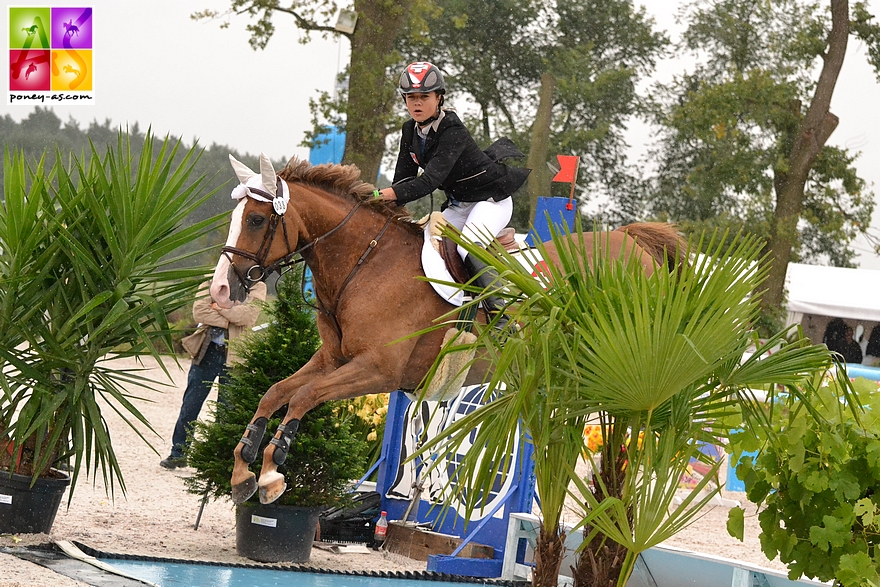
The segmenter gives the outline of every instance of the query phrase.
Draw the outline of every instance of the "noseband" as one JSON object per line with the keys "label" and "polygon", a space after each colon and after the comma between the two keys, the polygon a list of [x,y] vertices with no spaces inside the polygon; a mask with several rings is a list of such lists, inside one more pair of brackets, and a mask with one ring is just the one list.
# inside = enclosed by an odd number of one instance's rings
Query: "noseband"
{"label": "noseband", "polygon": [[[305,260],[306,252],[322,240],[329,237],[347,223],[364,201],[359,199],[343,220],[334,228],[310,242],[295,250],[291,251],[285,218],[285,214],[276,214],[274,205],[269,220],[269,226],[264,234],[263,241],[255,254],[233,246],[224,246],[221,251],[228,258],[235,273],[245,290],[249,292],[253,284],[266,279],[271,273],[276,271],[280,272],[284,268]],[[266,265],[266,260],[279,225],[280,222],[288,253],[271,264]],[[231,255],[238,255],[255,262],[243,275],[234,265]],[[257,188],[248,188],[248,190],[271,201],[279,197]],[[282,194],[282,178],[277,178],[277,193]]]}

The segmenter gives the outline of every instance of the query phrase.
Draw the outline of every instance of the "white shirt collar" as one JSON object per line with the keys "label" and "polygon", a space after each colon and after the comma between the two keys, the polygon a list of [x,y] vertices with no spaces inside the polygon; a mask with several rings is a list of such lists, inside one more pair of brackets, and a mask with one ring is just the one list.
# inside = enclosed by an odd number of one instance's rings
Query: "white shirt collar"
{"label": "white shirt collar", "polygon": [[441,109],[439,114],[436,120],[435,120],[429,125],[425,127],[420,126],[417,122],[416,127],[416,131],[421,137],[426,138],[430,130],[436,132],[438,128],[440,123],[445,116],[445,110]]}

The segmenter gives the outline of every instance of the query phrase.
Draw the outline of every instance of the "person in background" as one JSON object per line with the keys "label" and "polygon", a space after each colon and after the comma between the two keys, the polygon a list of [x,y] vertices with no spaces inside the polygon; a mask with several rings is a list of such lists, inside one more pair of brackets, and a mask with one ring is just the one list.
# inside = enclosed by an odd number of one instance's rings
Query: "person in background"
{"label": "person in background", "polygon": [[866,348],[863,360],[863,364],[869,366],[877,366],[880,361],[880,325],[875,325],[872,329]]}
{"label": "person in background", "polygon": [[192,424],[198,416],[215,380],[219,379],[222,385],[226,376],[227,365],[238,359],[230,348],[230,344],[255,325],[261,310],[261,302],[266,301],[266,283],[258,282],[252,286],[245,303],[226,309],[219,307],[211,298],[209,292],[210,282],[205,282],[201,287],[197,298],[193,305],[193,318],[200,325],[195,333],[182,340],[184,346],[193,357],[177,421],[172,434],[171,454],[159,463],[163,468],[172,469],[186,466],[185,452],[188,434]]}
{"label": "person in background", "polygon": [[842,354],[841,352],[845,335],[846,323],[840,318],[834,318],[827,323],[822,342],[830,351]]}
{"label": "person in background", "polygon": [[[487,239],[498,235],[510,221],[513,209],[512,196],[523,184],[530,173],[529,169],[506,166],[502,161],[507,158],[525,157],[508,139],[500,139],[483,152],[454,111],[442,108],[447,87],[440,69],[428,62],[422,61],[409,64],[400,76],[398,89],[411,118],[403,124],[399,151],[392,186],[376,192],[376,197],[403,205],[433,193],[438,188],[444,191],[447,199],[441,207],[445,219],[472,241],[485,248]],[[470,276],[475,277],[474,284],[484,289],[492,285],[499,276],[460,246],[458,251]],[[503,301],[494,295],[484,300],[489,314],[498,314],[503,308]],[[507,321],[500,315],[496,325],[502,329]]]}
{"label": "person in background", "polygon": [[853,329],[847,325],[844,331],[844,336],[841,348],[838,352],[842,355],[846,363],[851,363],[860,364],[863,358],[863,354],[859,343],[853,339]]}

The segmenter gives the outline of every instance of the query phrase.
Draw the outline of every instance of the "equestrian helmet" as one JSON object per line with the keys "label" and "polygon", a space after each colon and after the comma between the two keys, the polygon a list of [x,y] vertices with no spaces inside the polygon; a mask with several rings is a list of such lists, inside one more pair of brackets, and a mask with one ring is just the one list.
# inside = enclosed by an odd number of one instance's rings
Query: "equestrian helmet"
{"label": "equestrian helmet", "polygon": [[439,69],[431,63],[426,61],[421,61],[412,63],[405,68],[400,77],[399,86],[400,95],[405,97],[407,94],[420,93],[428,93],[435,90],[439,95],[445,94],[446,87],[444,79]]}

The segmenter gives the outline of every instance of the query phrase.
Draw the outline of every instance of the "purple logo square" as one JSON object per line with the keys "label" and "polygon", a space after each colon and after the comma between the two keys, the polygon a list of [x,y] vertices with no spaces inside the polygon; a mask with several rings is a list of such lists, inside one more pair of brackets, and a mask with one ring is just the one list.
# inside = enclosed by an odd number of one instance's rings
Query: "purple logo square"
{"label": "purple logo square", "polygon": [[52,7],[51,12],[51,44],[53,49],[88,49],[93,48],[93,39],[92,34],[93,28],[91,7]]}

